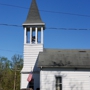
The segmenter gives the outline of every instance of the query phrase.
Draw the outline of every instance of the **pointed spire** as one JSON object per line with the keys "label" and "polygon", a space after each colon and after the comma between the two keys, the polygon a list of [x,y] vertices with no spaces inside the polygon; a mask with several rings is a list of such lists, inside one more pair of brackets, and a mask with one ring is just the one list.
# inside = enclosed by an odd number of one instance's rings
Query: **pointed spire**
{"label": "pointed spire", "polygon": [[37,5],[36,0],[32,0],[31,7],[30,7],[28,15],[26,20],[23,25],[23,26],[30,25],[44,25],[46,24],[42,22],[38,9]]}

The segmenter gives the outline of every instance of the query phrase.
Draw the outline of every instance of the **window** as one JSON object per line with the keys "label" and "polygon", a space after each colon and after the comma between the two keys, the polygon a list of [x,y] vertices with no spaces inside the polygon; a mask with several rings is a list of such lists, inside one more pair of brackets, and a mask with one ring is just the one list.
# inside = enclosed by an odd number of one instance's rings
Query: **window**
{"label": "window", "polygon": [[62,77],[56,77],[56,90],[62,90]]}

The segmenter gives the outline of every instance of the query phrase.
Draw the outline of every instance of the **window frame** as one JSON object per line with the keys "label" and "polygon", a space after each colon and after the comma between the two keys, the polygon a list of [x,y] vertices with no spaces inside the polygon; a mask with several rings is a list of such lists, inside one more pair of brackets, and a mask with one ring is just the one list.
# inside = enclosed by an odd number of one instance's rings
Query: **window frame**
{"label": "window frame", "polygon": [[[55,76],[55,90],[58,90],[57,87],[59,86],[60,89],[59,90],[62,90],[62,76]],[[60,81],[57,81],[58,80]]]}

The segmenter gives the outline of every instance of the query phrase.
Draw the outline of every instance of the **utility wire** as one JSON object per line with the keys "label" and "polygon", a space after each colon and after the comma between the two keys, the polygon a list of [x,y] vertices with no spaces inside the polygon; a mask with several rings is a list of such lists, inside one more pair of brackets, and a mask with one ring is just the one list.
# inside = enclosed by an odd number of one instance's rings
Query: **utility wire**
{"label": "utility wire", "polygon": [[45,10],[41,10],[39,11],[45,12],[52,13],[65,14],[70,15],[81,16],[86,17],[90,17],[90,15],[77,14],[73,13],[62,12],[50,11]]}
{"label": "utility wire", "polygon": [[19,6],[8,4],[0,3],[0,5],[13,7],[26,9],[28,9],[30,8]]}
{"label": "utility wire", "polygon": [[90,30],[90,29],[78,28],[47,28],[45,29],[57,30],[82,30],[80,31],[85,30],[83,31],[87,30]]}
{"label": "utility wire", "polygon": [[[44,12],[52,13],[65,14],[70,15],[81,16],[86,17],[90,17],[90,15],[78,14],[73,13],[61,12],[52,11],[44,10],[38,10]],[[20,6],[13,5],[0,3],[0,5],[13,7],[26,9],[30,9],[29,8]]]}
{"label": "utility wire", "polygon": [[[55,30],[90,30],[90,29],[84,28],[86,29],[82,28],[60,28],[50,27],[46,27],[46,29]],[[23,27],[21,25],[17,25],[9,24],[4,24],[0,23],[0,26],[8,26],[19,27]]]}
{"label": "utility wire", "polygon": [[3,49],[0,49],[0,51],[4,51],[11,52],[23,53],[24,52],[15,51]]}
{"label": "utility wire", "polygon": [[1,25],[6,26],[10,26],[19,27],[23,27],[19,25],[15,25],[7,24],[0,24]]}

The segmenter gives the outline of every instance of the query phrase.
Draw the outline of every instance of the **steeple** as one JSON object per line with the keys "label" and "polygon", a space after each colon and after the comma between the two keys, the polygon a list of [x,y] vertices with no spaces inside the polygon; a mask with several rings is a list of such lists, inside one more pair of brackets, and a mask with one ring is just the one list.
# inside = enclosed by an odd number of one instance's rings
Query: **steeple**
{"label": "steeple", "polygon": [[[42,22],[39,12],[37,5],[36,0],[32,0],[30,8],[28,14],[27,18],[23,25],[24,29],[24,44],[30,43],[31,44],[43,44],[43,31],[45,28],[45,23]],[[39,34],[40,33],[42,34]]]}
{"label": "steeple", "polygon": [[46,24],[42,22],[39,12],[37,5],[36,0],[32,0],[32,1],[28,14],[26,21],[23,23],[23,27],[24,26],[30,25],[28,26],[33,25],[43,25],[44,26]]}
{"label": "steeple", "polygon": [[[27,88],[32,88],[29,90],[33,89],[31,90],[38,90],[36,89],[40,87],[39,85],[40,81],[39,79],[40,75],[39,71],[40,72],[38,67],[37,66],[37,61],[39,53],[39,52],[43,52],[43,43],[44,45],[43,39],[44,35],[45,23],[42,22],[38,9],[36,2],[36,0],[32,0],[32,1],[28,14],[26,21],[23,23],[24,33],[24,51],[23,56],[24,54],[24,60],[23,67],[21,73],[21,89],[23,90],[27,90]],[[27,82],[27,78],[30,73],[33,73],[33,82]]]}

